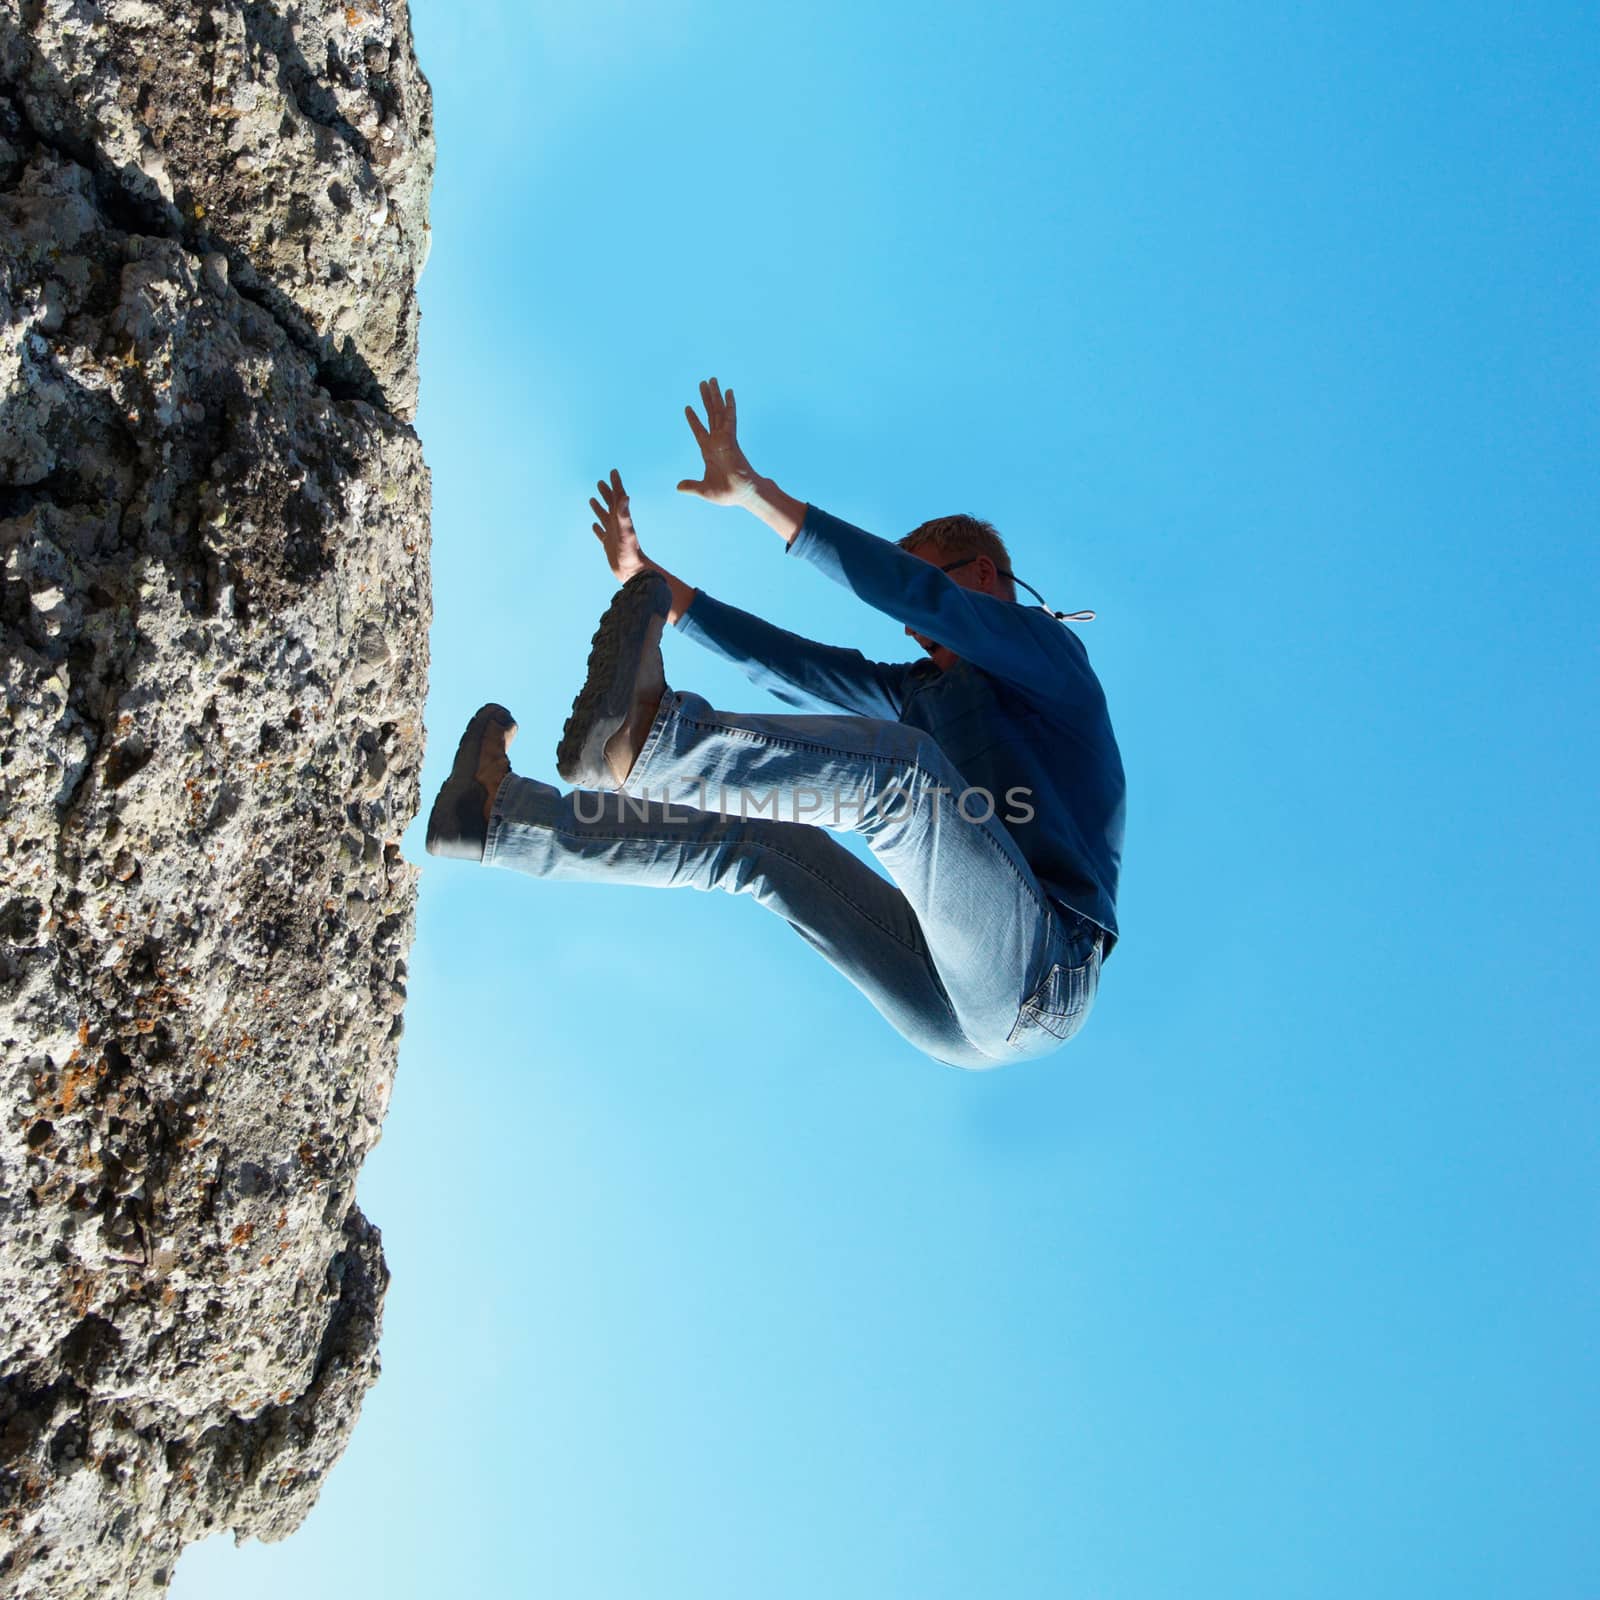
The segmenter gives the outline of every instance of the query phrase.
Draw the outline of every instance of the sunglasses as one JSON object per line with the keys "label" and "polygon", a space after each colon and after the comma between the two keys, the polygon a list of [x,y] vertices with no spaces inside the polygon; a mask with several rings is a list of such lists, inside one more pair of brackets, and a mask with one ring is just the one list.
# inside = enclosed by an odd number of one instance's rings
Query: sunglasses
{"label": "sunglasses", "polygon": [[[1089,621],[1095,618],[1094,610],[1084,610],[1068,613],[1054,611],[1037,591],[1006,568],[996,568],[998,575],[1026,589],[1050,615],[1061,621]],[[948,572],[959,569],[981,558],[977,555],[938,566],[937,570]]]}

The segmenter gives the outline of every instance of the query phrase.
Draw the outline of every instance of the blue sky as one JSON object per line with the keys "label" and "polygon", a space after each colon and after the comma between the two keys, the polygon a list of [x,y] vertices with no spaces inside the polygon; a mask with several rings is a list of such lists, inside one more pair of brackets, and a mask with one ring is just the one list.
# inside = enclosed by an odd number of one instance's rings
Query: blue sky
{"label": "blue sky", "polygon": [[[707,374],[735,387],[747,453],[791,493],[888,537],[954,509],[992,518],[1052,605],[1100,612],[1083,632],[1111,702],[1131,784],[1119,945],[1086,1032],[1050,1060],[973,1076],[922,1061],[786,927],[742,899],[535,881],[425,857],[405,1040],[387,1130],[359,1185],[392,1264],[381,1383],[305,1528],[278,1547],[208,1541],[180,1563],[173,1594],[638,1597],[1346,1600],[1349,1595],[1582,1597],[1600,1592],[1596,1470],[1596,705],[1596,30],[1578,6],[975,6],[415,3],[419,50],[436,92],[440,158],[424,296],[422,429],[435,489],[429,799],[472,709],[498,698],[521,719],[514,764],[543,778],[611,585],[585,507],[598,475],[622,469],[646,550],[694,584],[810,635],[909,660],[898,626],[794,563],[756,521],[673,493],[699,461],[681,412]],[[669,637],[668,679],[734,709],[760,705],[736,672]]]}

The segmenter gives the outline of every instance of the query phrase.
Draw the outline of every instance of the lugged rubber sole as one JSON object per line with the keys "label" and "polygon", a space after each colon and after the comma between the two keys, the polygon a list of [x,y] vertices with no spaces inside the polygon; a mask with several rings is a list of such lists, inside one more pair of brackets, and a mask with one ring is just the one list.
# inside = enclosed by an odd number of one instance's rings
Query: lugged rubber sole
{"label": "lugged rubber sole", "polygon": [[585,681],[575,700],[556,751],[556,768],[562,780],[576,787],[612,789],[616,783],[604,756],[605,745],[631,715],[642,653],[651,643],[652,626],[670,612],[671,590],[665,579],[651,570],[635,574],[614,596],[593,635]]}
{"label": "lugged rubber sole", "polygon": [[426,852],[437,856],[481,861],[486,843],[485,805],[488,795],[476,776],[484,737],[492,726],[506,729],[508,742],[518,725],[507,708],[496,703],[486,703],[474,714],[460,740],[450,773],[441,787],[430,812],[425,841]]}

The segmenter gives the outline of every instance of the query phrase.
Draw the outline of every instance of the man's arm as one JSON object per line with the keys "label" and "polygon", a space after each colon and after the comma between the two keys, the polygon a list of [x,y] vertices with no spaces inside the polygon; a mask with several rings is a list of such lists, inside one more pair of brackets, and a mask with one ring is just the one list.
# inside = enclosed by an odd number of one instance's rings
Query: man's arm
{"label": "man's arm", "polygon": [[892,720],[900,716],[909,677],[917,664],[873,662],[859,651],[822,644],[778,627],[758,617],[715,599],[701,590],[693,590],[691,602],[673,623],[683,634],[739,667],[751,681],[786,703],[803,707],[808,698],[850,713]]}
{"label": "man's arm", "polygon": [[808,560],[869,604],[975,665],[1046,701],[1059,701],[1070,684],[1079,681],[1086,660],[1078,639],[1042,610],[962,588],[945,573],[894,544],[847,524],[792,496],[753,470],[736,438],[737,412],[732,389],[724,393],[714,377],[700,385],[707,420],[703,424],[692,407],[685,407],[689,423],[706,465],[703,479],[681,481],[677,488],[718,504],[743,506],[783,537],[790,552]]}
{"label": "man's arm", "polygon": [[799,528],[787,540],[787,553],[802,558],[876,608],[985,671],[1045,698],[1057,700],[1064,685],[1082,669],[1082,647],[1074,635],[1044,610],[962,587],[935,566],[884,539],[807,505]]}
{"label": "man's arm", "polygon": [[852,713],[892,719],[899,717],[911,664],[871,662],[858,651],[816,643],[717,600],[683,581],[642,552],[632,520],[628,496],[616,470],[596,484],[601,498],[589,501],[597,519],[592,529],[602,544],[614,576],[622,583],[642,569],[654,570],[667,581],[672,596],[667,620],[690,638],[740,667],[748,677],[788,704],[804,705],[806,698]]}

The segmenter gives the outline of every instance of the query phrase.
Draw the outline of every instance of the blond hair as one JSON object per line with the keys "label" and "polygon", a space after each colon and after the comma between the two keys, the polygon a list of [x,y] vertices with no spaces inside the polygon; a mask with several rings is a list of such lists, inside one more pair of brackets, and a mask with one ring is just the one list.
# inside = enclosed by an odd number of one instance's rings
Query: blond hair
{"label": "blond hair", "polygon": [[989,521],[966,514],[956,514],[926,521],[897,541],[900,547],[912,553],[934,546],[950,560],[986,556],[995,564],[1006,592],[1015,600],[1015,589],[1011,581],[1011,564],[1008,550],[1000,534]]}

